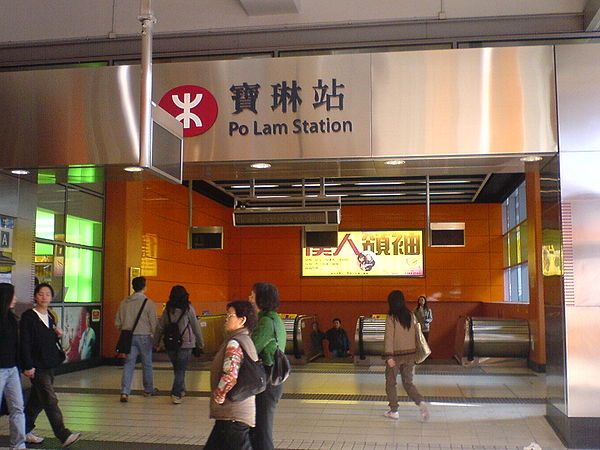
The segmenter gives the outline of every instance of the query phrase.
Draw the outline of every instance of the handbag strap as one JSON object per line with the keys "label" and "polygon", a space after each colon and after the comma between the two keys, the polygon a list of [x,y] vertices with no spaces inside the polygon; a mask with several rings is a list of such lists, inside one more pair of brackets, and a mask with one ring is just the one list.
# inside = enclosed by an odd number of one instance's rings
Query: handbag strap
{"label": "handbag strap", "polygon": [[138,313],[132,329],[131,331],[133,335],[133,333],[137,325],[144,308],[147,301],[147,298],[145,298],[143,303]]}

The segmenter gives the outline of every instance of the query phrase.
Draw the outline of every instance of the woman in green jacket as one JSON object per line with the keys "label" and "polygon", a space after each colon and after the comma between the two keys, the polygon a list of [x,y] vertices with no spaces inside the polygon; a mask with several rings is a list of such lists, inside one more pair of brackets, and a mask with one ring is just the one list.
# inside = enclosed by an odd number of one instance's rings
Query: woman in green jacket
{"label": "woman in green jacket", "polygon": [[[286,343],[286,333],[284,325],[276,311],[280,304],[278,288],[272,284],[264,282],[256,282],[253,287],[249,298],[250,302],[255,303],[258,309],[258,323],[251,335],[257,351],[267,369],[273,366],[275,353],[278,348],[284,352]],[[282,396],[283,385],[276,386],[268,384],[266,390],[256,396],[256,426],[251,431],[251,442],[254,450],[274,450],[272,435],[274,416],[277,405]]]}

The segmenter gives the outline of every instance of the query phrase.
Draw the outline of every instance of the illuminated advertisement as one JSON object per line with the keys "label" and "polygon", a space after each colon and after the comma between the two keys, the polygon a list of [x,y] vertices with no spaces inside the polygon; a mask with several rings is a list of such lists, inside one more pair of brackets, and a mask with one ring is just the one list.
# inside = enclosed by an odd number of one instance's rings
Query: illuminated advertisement
{"label": "illuminated advertisement", "polygon": [[424,276],[423,230],[402,230],[380,231],[338,231],[338,248],[318,248],[314,247],[302,249],[302,275],[307,277],[320,276],[340,277],[349,276],[357,277],[362,276],[393,276],[420,277]]}

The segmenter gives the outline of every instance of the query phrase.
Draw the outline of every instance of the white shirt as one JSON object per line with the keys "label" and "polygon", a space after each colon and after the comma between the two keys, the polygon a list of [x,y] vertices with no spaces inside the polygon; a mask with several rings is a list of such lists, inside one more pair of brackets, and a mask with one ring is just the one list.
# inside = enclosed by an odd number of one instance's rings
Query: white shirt
{"label": "white shirt", "polygon": [[44,314],[43,314],[39,312],[34,308],[34,311],[39,317],[45,325],[49,328],[50,328],[49,320],[49,316],[48,313]]}

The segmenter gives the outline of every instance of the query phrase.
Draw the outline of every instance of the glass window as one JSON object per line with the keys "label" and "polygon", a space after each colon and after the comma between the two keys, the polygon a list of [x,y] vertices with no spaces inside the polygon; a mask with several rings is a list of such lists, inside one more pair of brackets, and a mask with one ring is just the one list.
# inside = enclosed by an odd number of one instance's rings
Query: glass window
{"label": "glass window", "polygon": [[66,242],[96,247],[102,247],[103,199],[87,193],[69,188],[68,195],[66,226]]}
{"label": "glass window", "polygon": [[39,184],[37,190],[38,200],[36,218],[36,237],[52,240],[64,240],[65,189],[64,186],[48,184]]}
{"label": "glass window", "polygon": [[64,246],[37,242],[34,249],[34,259],[35,277],[39,283],[48,283],[53,287],[55,294],[53,301],[58,302],[62,301],[62,289],[64,273],[64,265],[65,261],[64,252]]}
{"label": "glass window", "polygon": [[95,302],[99,302],[101,298],[102,270],[102,256],[101,252],[86,249],[71,247],[67,247],[66,252],[65,281],[65,302],[79,302],[84,303]]}

